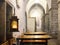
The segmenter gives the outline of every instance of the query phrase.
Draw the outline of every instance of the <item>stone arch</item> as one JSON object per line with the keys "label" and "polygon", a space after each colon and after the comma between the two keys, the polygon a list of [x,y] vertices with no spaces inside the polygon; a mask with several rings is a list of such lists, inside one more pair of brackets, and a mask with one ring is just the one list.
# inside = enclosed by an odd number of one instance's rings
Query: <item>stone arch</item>
{"label": "stone arch", "polygon": [[44,26],[45,22],[44,20],[45,20],[44,14],[45,16],[45,11],[43,7],[43,6],[38,3],[34,3],[36,4],[33,4],[30,8],[28,12],[27,19],[29,16],[29,14],[32,9],[36,6],[40,8],[41,9],[42,9],[43,14],[41,22],[42,23],[41,27],[43,28],[40,29],[44,30]]}
{"label": "stone arch", "polygon": [[43,7],[43,6],[38,3],[34,3],[36,4],[33,4],[29,10],[28,14],[35,6],[36,6],[40,7],[45,15],[45,11]]}
{"label": "stone arch", "polygon": [[[35,3],[40,4],[44,9],[46,14],[46,9],[47,1],[46,0],[42,1],[44,0],[25,0],[27,1],[26,4],[26,9],[27,15],[29,10],[32,6],[32,5],[37,4]],[[37,2],[36,3],[36,1],[37,1]],[[44,3],[44,1],[45,1],[45,2]],[[44,5],[43,6],[43,4],[44,4]]]}

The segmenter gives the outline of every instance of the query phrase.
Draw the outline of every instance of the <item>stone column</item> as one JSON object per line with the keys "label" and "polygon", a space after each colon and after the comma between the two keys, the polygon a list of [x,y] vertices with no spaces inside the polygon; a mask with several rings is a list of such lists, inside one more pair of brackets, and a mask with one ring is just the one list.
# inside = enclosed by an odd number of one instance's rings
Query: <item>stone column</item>
{"label": "stone column", "polygon": [[60,45],[60,0],[58,0],[58,45]]}
{"label": "stone column", "polygon": [[50,33],[53,37],[53,38],[57,37],[56,34],[57,34],[58,26],[58,10],[57,6],[58,8],[57,1],[58,0],[51,0],[51,9],[49,11],[49,29]]}
{"label": "stone column", "polygon": [[47,12],[45,15],[45,32],[47,32],[48,34],[49,30],[49,14]]}

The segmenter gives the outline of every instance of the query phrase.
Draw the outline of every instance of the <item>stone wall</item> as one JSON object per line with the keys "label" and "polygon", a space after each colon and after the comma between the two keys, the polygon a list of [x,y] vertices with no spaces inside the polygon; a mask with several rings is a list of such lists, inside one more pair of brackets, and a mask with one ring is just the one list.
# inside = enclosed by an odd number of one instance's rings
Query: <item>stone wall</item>
{"label": "stone wall", "polygon": [[51,8],[49,10],[49,17],[48,15],[49,19],[49,33],[52,37],[53,35],[53,38],[56,38],[57,36],[58,24],[58,10],[57,6],[58,8],[57,1],[58,0],[51,0]]}
{"label": "stone wall", "polygon": [[45,30],[48,34],[49,30],[49,14],[47,14],[49,13],[45,14]]}
{"label": "stone wall", "polygon": [[59,23],[58,28],[58,45],[60,45],[60,0],[58,0],[58,25]]}
{"label": "stone wall", "polygon": [[6,41],[6,35],[5,30],[6,32],[5,27],[5,3],[4,2],[0,2],[0,43]]}

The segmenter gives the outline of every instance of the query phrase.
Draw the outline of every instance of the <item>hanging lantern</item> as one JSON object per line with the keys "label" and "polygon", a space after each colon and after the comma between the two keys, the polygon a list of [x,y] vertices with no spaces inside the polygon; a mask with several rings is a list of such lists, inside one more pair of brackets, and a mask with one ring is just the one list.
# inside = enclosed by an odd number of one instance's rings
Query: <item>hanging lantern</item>
{"label": "hanging lantern", "polygon": [[11,32],[15,32],[18,31],[18,20],[17,16],[12,16],[12,18],[10,20],[10,30]]}

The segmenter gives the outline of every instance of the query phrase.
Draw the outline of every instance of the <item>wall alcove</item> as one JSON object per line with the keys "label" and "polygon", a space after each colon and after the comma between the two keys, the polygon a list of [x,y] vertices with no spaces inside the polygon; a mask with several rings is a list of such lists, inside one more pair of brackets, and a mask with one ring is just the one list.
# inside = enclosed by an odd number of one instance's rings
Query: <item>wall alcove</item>
{"label": "wall alcove", "polygon": [[[35,27],[35,31],[37,32],[45,30],[44,29],[44,21],[45,23],[44,19],[45,21],[44,14],[45,16],[45,11],[43,7],[44,6],[42,6],[38,3],[36,3],[32,5],[27,13],[27,20],[28,22],[28,19],[32,17],[33,19],[34,17],[36,22]],[[31,21],[30,23],[27,22],[27,29],[28,28],[30,27],[28,26],[31,22],[32,25]],[[31,31],[29,29],[27,30]]]}

